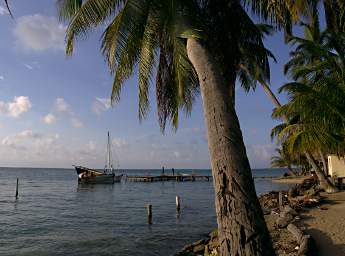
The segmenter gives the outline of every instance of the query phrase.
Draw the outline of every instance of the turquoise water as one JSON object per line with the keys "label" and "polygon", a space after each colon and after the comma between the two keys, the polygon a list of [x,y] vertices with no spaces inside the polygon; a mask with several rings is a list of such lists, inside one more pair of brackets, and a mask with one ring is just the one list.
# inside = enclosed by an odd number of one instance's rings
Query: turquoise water
{"label": "turquoise water", "polygon": [[[187,243],[198,239],[216,227],[213,187],[212,182],[158,182],[152,183],[124,182],[112,185],[78,185],[75,170],[62,169],[0,168],[0,255],[116,255],[120,256],[139,255],[145,256],[156,255],[173,255]],[[262,179],[255,179],[256,188],[258,194],[285,188],[285,185],[273,184],[270,180]],[[282,174],[284,170],[255,170],[253,176],[277,176]],[[123,173],[130,175],[139,174],[160,174],[161,170],[127,170]],[[147,225],[146,206],[149,202],[153,207],[153,225]],[[175,201],[175,195],[180,195],[182,202],[180,215],[176,216]],[[15,200],[14,196],[17,176],[19,180],[19,199]],[[210,170],[195,170],[199,174],[210,174]],[[184,174],[191,171],[183,170]]]}

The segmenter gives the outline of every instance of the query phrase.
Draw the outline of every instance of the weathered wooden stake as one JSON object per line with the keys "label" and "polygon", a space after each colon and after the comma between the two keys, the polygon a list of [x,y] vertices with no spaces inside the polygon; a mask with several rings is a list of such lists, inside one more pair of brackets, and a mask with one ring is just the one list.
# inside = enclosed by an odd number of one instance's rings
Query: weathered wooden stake
{"label": "weathered wooden stake", "polygon": [[148,224],[152,224],[152,205],[150,204],[147,205],[147,210]]}
{"label": "weathered wooden stake", "polygon": [[279,202],[278,200],[279,204],[279,208],[282,209],[283,203],[283,195],[281,191],[279,193],[279,199],[278,197]]}
{"label": "weathered wooden stake", "polygon": [[17,200],[18,198],[18,188],[19,184],[19,180],[17,177],[16,188],[16,193],[15,196]]}
{"label": "weathered wooden stake", "polygon": [[180,210],[180,197],[178,196],[176,196],[176,209],[178,213]]}

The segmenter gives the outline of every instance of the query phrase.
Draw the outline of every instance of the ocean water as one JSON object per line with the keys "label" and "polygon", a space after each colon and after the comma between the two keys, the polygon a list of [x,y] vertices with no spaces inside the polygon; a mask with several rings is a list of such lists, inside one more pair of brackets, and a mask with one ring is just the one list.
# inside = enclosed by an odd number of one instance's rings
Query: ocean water
{"label": "ocean water", "polygon": [[[117,183],[113,185],[78,185],[76,173],[71,169],[0,168],[0,255],[102,255],[135,256],[173,255],[186,244],[194,241],[216,228],[213,186],[212,182],[159,182],[151,183],[129,182]],[[286,188],[286,185],[274,184],[268,179],[255,178],[257,194]],[[280,176],[285,170],[263,170],[253,170],[254,177],[271,176]],[[161,170],[126,170],[122,172],[128,175],[141,174],[159,175]],[[153,210],[153,225],[147,225],[146,204],[152,204]],[[175,212],[175,195],[181,196],[181,212],[179,216]],[[15,200],[16,177],[19,177],[19,199]],[[210,174],[210,170],[195,170],[199,174]],[[185,174],[191,170],[183,170]]]}

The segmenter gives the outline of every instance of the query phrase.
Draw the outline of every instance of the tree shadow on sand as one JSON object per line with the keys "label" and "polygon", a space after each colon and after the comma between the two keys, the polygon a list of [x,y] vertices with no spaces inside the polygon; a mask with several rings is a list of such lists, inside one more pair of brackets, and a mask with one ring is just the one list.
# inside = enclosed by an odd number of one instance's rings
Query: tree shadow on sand
{"label": "tree shadow on sand", "polygon": [[312,228],[306,230],[306,233],[311,235],[314,241],[314,246],[313,255],[318,256],[344,256],[345,254],[345,244],[335,244],[328,234],[318,229]]}

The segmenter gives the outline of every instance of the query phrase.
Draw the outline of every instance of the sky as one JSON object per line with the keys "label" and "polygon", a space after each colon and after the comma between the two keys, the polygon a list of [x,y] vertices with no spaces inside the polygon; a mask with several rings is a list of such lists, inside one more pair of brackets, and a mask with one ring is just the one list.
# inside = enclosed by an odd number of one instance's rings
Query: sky
{"label": "sky", "polygon": [[[210,163],[201,101],[200,96],[196,99],[191,116],[180,115],[179,128],[176,132],[169,128],[162,135],[157,120],[153,86],[151,86],[151,110],[146,120],[139,122],[137,108],[138,102],[137,73],[125,83],[119,103],[111,108],[110,101],[112,79],[105,62],[99,51],[101,30],[96,30],[78,42],[72,57],[66,57],[64,50],[64,43],[66,24],[58,22],[55,0],[12,0],[10,3],[15,19],[11,19],[1,0],[0,5],[0,166],[29,167],[59,167],[70,168],[73,164],[99,168],[104,167],[107,135],[107,130],[111,132],[115,163],[121,168],[182,168],[210,168]],[[236,107],[252,169],[269,167],[271,157],[275,152],[276,145],[270,140],[270,129],[279,122],[271,119],[273,105],[260,86],[253,92],[245,93],[237,84],[236,93]],[[287,81],[283,74],[283,65],[287,62],[290,49],[284,44],[282,33],[277,33],[265,40],[265,44],[277,58],[277,63],[271,62],[271,85],[274,92]],[[282,102],[286,101],[285,95],[277,95]]]}

